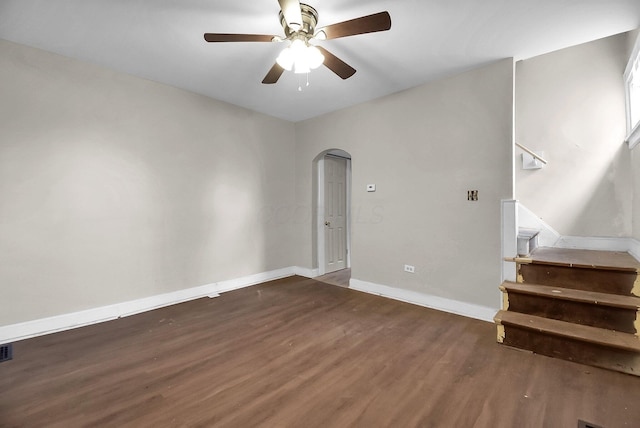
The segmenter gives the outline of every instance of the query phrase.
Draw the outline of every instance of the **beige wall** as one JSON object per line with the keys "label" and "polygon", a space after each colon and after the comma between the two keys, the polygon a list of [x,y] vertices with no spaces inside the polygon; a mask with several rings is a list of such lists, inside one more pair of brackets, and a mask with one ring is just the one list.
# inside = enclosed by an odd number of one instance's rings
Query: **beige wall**
{"label": "beige wall", "polygon": [[549,164],[540,170],[522,170],[521,151],[516,150],[516,198],[564,236],[588,236],[631,237],[632,192],[629,153],[624,141],[625,133],[625,103],[622,77],[627,60],[627,34],[622,34],[519,62],[516,66],[516,141],[532,149],[544,151]]}
{"label": "beige wall", "polygon": [[[500,282],[500,199],[512,197],[512,148],[513,60],[504,60],[488,66],[321,117],[298,123],[296,127],[297,153],[296,157],[297,199],[299,207],[312,207],[313,160],[319,153],[332,148],[344,149],[352,155],[353,181],[352,277],[356,279],[490,307],[498,307],[498,286]],[[300,251],[296,264],[307,267],[316,266],[312,221],[299,222]],[[467,190],[479,190],[479,202],[467,202]],[[416,274],[403,273],[403,264],[416,265]],[[369,182],[377,185],[376,193],[366,193]]]}
{"label": "beige wall", "polygon": [[0,301],[0,325],[13,323],[81,310],[245,276],[292,265],[292,223],[278,220],[273,214],[280,207],[293,207],[294,125],[197,95],[0,40],[0,245],[2,297]]}
{"label": "beige wall", "polygon": [[[490,307],[499,307],[500,268],[500,200],[513,197],[513,109],[514,65],[510,59],[295,125],[197,95],[0,40],[0,227],[1,281],[5,293],[0,301],[0,326],[164,293],[289,266],[318,267],[313,220],[315,160],[325,149],[344,149],[353,156],[352,267],[355,279]],[[640,190],[640,156],[623,146],[624,122],[621,81],[615,82],[625,64],[629,37],[617,36],[517,63],[517,141],[546,152],[551,164],[541,171],[516,171],[518,199],[565,235],[628,236],[632,232],[631,194]],[[479,190],[479,202],[467,202],[467,190]],[[633,221],[633,236],[640,239],[640,221]],[[403,273],[403,264],[415,265],[416,274]],[[369,182],[378,185],[375,194],[364,191]]]}
{"label": "beige wall", "polygon": [[637,40],[640,35],[640,29],[636,29],[627,33],[626,40],[627,40],[626,49],[626,56],[628,59],[631,55],[633,51],[635,44]]}
{"label": "beige wall", "polygon": [[632,230],[632,237],[639,241],[640,241],[640,151],[640,147],[636,146],[630,153],[631,158],[632,178],[633,192],[632,197],[633,207]]}
{"label": "beige wall", "polygon": [[[632,222],[633,236],[636,240],[640,240],[640,151],[640,147],[636,146],[631,152],[632,184],[633,182],[633,218]],[[627,38],[627,48],[626,55],[628,59],[631,56],[636,42],[640,34],[640,30],[634,30],[636,31],[629,32]]]}
{"label": "beige wall", "polygon": [[640,146],[636,146],[630,153],[631,158],[632,170],[633,200],[633,204],[632,237],[640,241]]}

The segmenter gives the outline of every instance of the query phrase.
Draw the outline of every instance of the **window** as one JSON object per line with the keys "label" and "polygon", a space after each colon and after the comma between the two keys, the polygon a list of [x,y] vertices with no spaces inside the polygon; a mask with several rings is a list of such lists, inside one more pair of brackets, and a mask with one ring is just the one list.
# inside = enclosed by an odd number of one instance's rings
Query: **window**
{"label": "window", "polygon": [[627,141],[631,149],[640,142],[640,34],[636,41],[635,46],[624,75],[627,101]]}
{"label": "window", "polygon": [[640,56],[638,56],[633,66],[627,82],[627,90],[629,93],[629,106],[630,128],[634,128],[640,121]]}

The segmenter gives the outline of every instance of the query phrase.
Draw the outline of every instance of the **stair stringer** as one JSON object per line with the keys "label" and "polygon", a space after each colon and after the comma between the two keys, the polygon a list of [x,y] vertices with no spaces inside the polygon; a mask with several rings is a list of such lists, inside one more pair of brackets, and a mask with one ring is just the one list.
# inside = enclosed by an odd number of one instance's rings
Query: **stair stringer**
{"label": "stair stringer", "polygon": [[560,233],[559,233],[534,213],[522,204],[518,202],[518,227],[524,229],[531,229],[539,231],[538,238],[538,246],[543,247],[555,247],[562,237]]}

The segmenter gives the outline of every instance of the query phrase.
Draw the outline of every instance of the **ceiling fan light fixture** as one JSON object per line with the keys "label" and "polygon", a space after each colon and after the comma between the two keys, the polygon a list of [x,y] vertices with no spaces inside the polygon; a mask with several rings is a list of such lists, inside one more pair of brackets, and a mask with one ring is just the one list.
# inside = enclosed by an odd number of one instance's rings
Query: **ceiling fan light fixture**
{"label": "ceiling fan light fixture", "polygon": [[294,64],[293,70],[295,74],[305,74],[310,72],[311,70],[308,64],[304,61],[296,61]]}
{"label": "ceiling fan light fixture", "polygon": [[300,58],[304,56],[304,53],[307,47],[307,44],[301,39],[298,38],[293,40],[289,48],[290,48],[293,53],[295,58]]}
{"label": "ceiling fan light fixture", "polygon": [[308,46],[305,53],[310,68],[313,69],[320,67],[324,61],[324,56],[317,47],[313,46]]}
{"label": "ceiling fan light fixture", "polygon": [[281,52],[276,61],[282,68],[288,71],[293,71],[298,74],[307,73],[323,64],[324,60],[324,56],[317,47],[309,45],[304,41],[300,39],[295,39],[290,46],[286,48]]}
{"label": "ceiling fan light fixture", "polygon": [[286,47],[288,48],[283,49],[277,58],[276,61],[282,68],[288,71],[292,70],[295,60],[294,55],[290,47]]}
{"label": "ceiling fan light fixture", "polygon": [[328,69],[344,80],[349,78],[356,73],[355,69],[321,46],[315,46],[316,41],[330,40],[370,33],[385,31],[391,29],[391,18],[388,11],[372,14],[318,28],[318,12],[311,6],[298,0],[278,0],[280,8],[279,20],[284,32],[285,37],[269,35],[255,34],[204,33],[204,41],[218,43],[227,42],[280,42],[289,41],[290,45],[281,51],[274,64],[263,80],[263,84],[275,84],[285,71],[293,71],[297,73],[306,73],[324,64]]}

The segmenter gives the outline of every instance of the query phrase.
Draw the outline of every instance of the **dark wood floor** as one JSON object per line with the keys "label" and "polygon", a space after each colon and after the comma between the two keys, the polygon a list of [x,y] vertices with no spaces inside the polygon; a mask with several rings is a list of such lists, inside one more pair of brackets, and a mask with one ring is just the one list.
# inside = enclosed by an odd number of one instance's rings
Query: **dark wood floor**
{"label": "dark wood floor", "polygon": [[320,276],[321,277],[314,278],[318,281],[333,285],[344,287],[349,287],[350,280],[351,276],[351,268],[346,268]]}
{"label": "dark wood floor", "polygon": [[606,427],[637,427],[640,420],[640,378],[510,349],[496,344],[493,324],[443,313],[298,277],[294,277],[224,294],[216,299],[202,299],[110,322],[15,343],[14,360],[0,364],[0,427],[79,427],[83,426],[140,427],[469,427],[576,427],[578,418]]}

